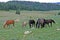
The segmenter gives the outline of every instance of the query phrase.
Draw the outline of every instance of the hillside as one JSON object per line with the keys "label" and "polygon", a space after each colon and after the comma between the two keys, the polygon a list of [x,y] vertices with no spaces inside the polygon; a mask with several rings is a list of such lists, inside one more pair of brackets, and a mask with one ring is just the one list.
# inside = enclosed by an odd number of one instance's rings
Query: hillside
{"label": "hillside", "polygon": [[23,1],[9,1],[5,3],[4,2],[0,2],[0,10],[18,10],[16,9],[24,10],[28,10],[32,11],[33,10],[39,11],[43,11],[56,10],[60,10],[60,5],[55,3],[43,3],[35,2]]}

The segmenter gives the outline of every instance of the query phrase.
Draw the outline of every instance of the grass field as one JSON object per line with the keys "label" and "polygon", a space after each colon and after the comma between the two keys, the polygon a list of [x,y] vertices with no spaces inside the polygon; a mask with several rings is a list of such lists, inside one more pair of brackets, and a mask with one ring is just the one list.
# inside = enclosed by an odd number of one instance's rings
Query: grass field
{"label": "grass field", "polygon": [[[60,15],[56,15],[60,12],[60,10],[55,10],[57,11],[21,11],[21,14],[19,15],[15,14],[15,11],[0,11],[0,40],[60,40],[60,30],[57,31],[58,30],[55,30],[59,28],[60,29]],[[33,19],[34,19],[36,22],[37,18],[44,18],[49,19],[53,19],[57,22],[56,23],[55,25],[54,23],[52,27],[48,27],[46,24],[46,27],[45,27],[41,29],[42,28],[36,29],[38,28],[32,29],[30,29],[28,24],[26,27],[22,28],[21,24],[22,24],[23,21],[27,21],[27,23],[29,19]],[[4,21],[11,19],[18,19],[16,18],[20,19],[20,21],[15,23],[15,27],[14,28],[11,24],[10,27],[4,28],[3,29],[3,25]],[[24,31],[28,31],[26,30],[32,31],[32,33],[27,35],[26,34],[24,38]],[[30,17],[31,17],[32,18],[30,18]]]}

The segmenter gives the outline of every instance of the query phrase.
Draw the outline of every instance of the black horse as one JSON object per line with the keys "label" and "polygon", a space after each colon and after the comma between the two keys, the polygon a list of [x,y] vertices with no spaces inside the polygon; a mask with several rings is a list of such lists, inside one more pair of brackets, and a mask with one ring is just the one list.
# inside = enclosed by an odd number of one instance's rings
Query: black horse
{"label": "black horse", "polygon": [[29,20],[29,24],[30,28],[34,26],[35,26],[35,20]]}
{"label": "black horse", "polygon": [[49,26],[50,23],[52,28],[52,23],[54,23],[56,22],[52,19],[45,19],[44,25],[45,24],[47,24]]}
{"label": "black horse", "polygon": [[44,21],[45,23],[45,19],[41,18],[43,19],[38,19],[36,23],[36,28],[39,28],[41,24],[41,28],[43,28],[45,25]]}

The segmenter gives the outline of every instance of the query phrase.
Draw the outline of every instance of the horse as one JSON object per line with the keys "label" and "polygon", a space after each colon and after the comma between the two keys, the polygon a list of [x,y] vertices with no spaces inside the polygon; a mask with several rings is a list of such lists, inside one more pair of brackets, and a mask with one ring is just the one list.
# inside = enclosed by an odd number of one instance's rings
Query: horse
{"label": "horse", "polygon": [[36,23],[36,28],[39,28],[41,24],[41,28],[42,28],[46,25],[44,23],[45,19],[41,18],[42,19],[38,19]]}
{"label": "horse", "polygon": [[56,23],[55,22],[53,19],[45,19],[45,22],[43,22],[49,26],[50,23],[52,28],[52,23]]}
{"label": "horse", "polygon": [[7,27],[11,24],[13,24],[13,27],[15,22],[14,20],[8,20],[4,23],[3,27],[5,28],[7,25]]}
{"label": "horse", "polygon": [[22,27],[24,27],[28,24],[27,23],[25,20],[22,24]]}
{"label": "horse", "polygon": [[31,20],[33,19],[29,20],[29,24],[30,28],[34,26],[35,28],[35,20]]}

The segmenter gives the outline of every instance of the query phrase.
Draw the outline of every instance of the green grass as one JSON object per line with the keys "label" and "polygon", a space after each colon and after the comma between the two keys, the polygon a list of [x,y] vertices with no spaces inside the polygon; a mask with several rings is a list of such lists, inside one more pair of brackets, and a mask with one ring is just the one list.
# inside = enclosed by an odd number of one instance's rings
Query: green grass
{"label": "green grass", "polygon": [[[15,14],[15,11],[0,11],[0,40],[60,40],[60,30],[58,31],[55,29],[60,28],[60,16],[56,14],[59,12],[60,12],[60,10],[56,11],[58,10],[55,11],[21,11],[21,14],[19,15]],[[50,27],[49,28],[46,24],[46,27],[45,27],[41,29],[42,28],[36,29],[38,28],[32,29],[30,29],[28,24],[26,27],[22,28],[21,24],[22,24],[23,21],[27,21],[27,23],[29,19],[34,19],[36,22],[37,18],[43,18],[50,19],[50,18],[55,20],[56,22],[57,23],[52,25],[54,26]],[[20,21],[15,23],[15,27],[14,28],[11,24],[10,27],[3,28],[3,25],[4,21],[5,21],[9,19],[15,19],[18,18],[20,19]],[[31,34],[25,35],[25,38],[24,35],[24,31],[27,31],[25,30],[29,30],[33,32]],[[30,18],[31,15],[32,18]]]}

